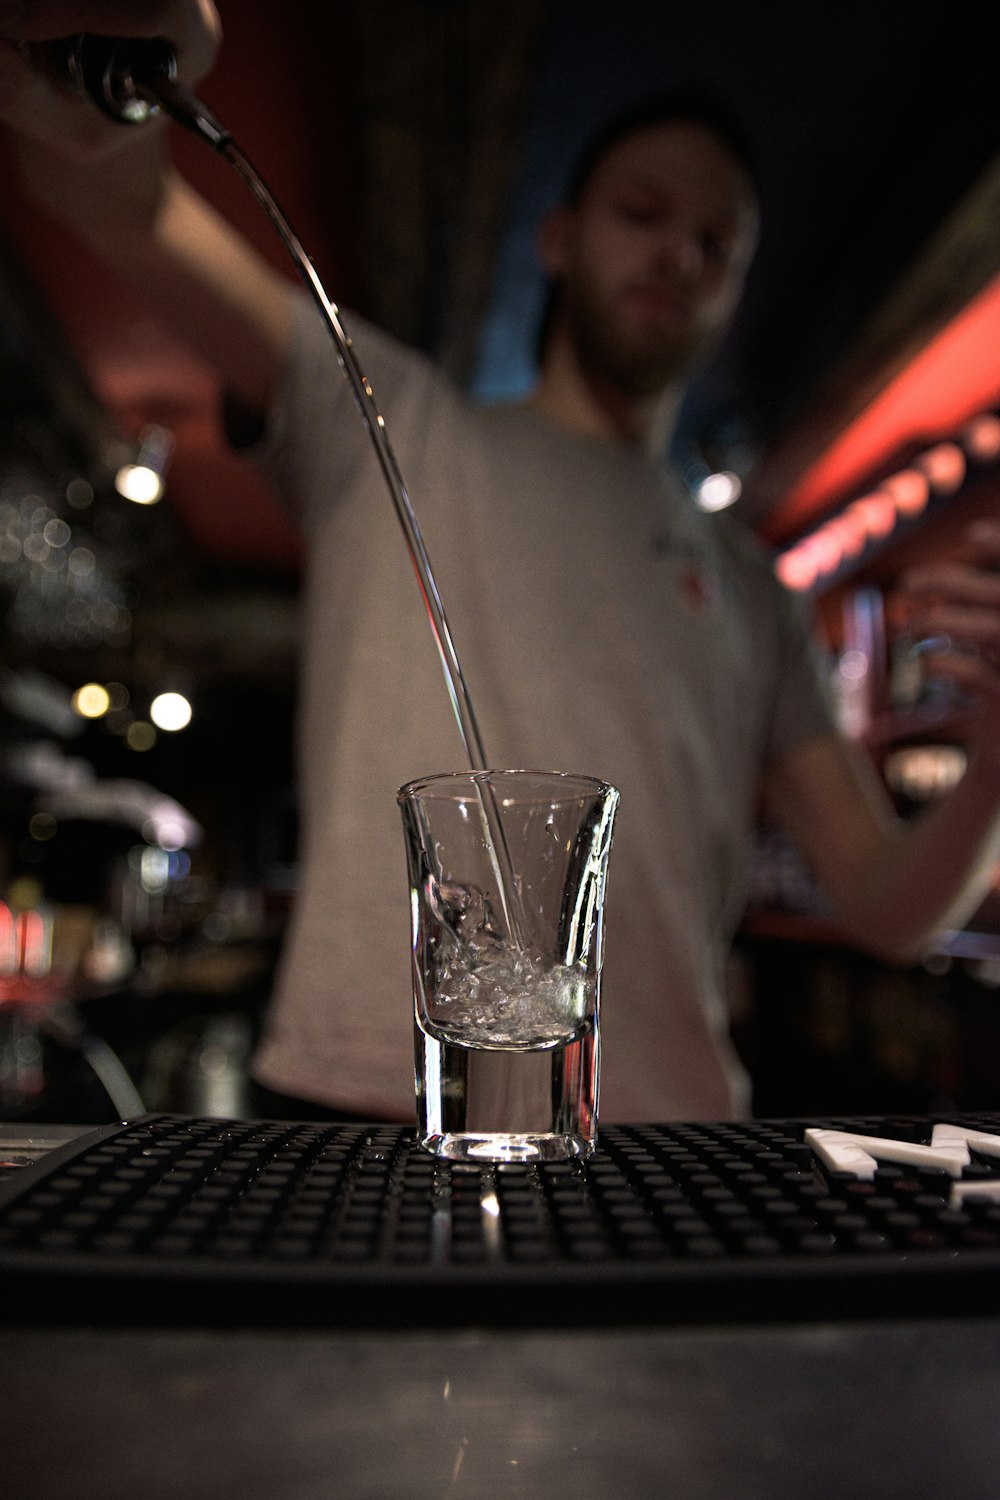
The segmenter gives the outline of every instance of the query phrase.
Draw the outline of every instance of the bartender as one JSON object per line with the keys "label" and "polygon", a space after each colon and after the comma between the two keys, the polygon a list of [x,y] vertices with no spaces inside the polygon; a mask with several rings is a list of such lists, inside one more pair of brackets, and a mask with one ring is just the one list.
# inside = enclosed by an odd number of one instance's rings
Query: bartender
{"label": "bartender", "polygon": [[[554,291],[537,386],[525,402],[482,412],[417,355],[351,318],[429,544],[491,756],[497,764],[549,766],[603,776],[623,792],[607,906],[602,1118],[636,1120],[735,1116],[750,1109],[749,1085],[728,1038],[721,972],[747,894],[749,837],[760,804],[798,841],[846,931],[856,943],[899,961],[918,959],[940,929],[959,925],[981,900],[1000,848],[1000,525],[989,521],[969,533],[962,561],[909,579],[911,627],[946,642],[929,667],[972,697],[966,773],[950,795],[911,823],[899,820],[863,752],[837,731],[799,606],[776,583],[769,558],[732,518],[697,514],[664,457],[690,372],[729,326],[760,230],[753,162],[739,126],[714,102],[675,95],[603,132],[540,233],[539,250]],[[246,428],[261,433],[255,456],[306,534],[308,557],[301,723],[302,881],[256,1073],[285,1114],[412,1118],[412,1074],[402,845],[394,789],[414,776],[453,768],[461,755],[410,570],[331,345],[313,310],[171,167],[163,120],[126,130],[62,92],[24,62],[17,45],[80,31],[169,37],[183,84],[200,87],[221,39],[209,0],[27,0],[0,13],[0,113],[17,136],[27,185],[65,229],[95,250],[216,368]]]}

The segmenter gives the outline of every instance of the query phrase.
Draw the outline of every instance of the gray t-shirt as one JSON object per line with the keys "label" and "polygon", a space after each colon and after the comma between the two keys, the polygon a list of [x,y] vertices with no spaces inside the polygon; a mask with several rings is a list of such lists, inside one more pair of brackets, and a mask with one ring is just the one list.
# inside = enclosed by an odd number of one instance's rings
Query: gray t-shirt
{"label": "gray t-shirt", "polygon": [[[729,1039],[723,980],[726,953],[743,909],[761,774],[772,757],[833,727],[819,666],[796,600],[777,583],[767,553],[731,517],[702,515],[669,472],[628,447],[565,433],[523,406],[475,408],[419,357],[356,320],[350,325],[421,525],[491,764],[582,773],[608,780],[622,792],[608,882],[602,1012],[602,1119],[727,1118],[747,1113],[750,1091]],[[394,509],[327,332],[312,306],[302,303],[264,454],[263,470],[305,530],[308,554],[300,719],[301,877],[266,1035],[255,1059],[255,1074],[270,1087],[341,1108],[411,1120],[414,1109],[407,886],[397,787],[418,776],[467,768],[439,660]]]}

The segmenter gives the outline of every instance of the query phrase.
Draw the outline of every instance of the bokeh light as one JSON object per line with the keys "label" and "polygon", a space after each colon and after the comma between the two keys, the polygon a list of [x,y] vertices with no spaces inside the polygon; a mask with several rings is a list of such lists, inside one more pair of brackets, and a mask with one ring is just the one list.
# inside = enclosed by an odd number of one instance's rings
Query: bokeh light
{"label": "bokeh light", "polygon": [[130,749],[140,752],[148,751],[155,745],[157,737],[155,728],[149,722],[142,720],[136,720],[129,725],[125,734],[125,740]]}
{"label": "bokeh light", "polygon": [[174,692],[165,692],[154,698],[150,707],[150,717],[157,728],[170,732],[175,732],[184,728],[190,723],[192,716],[192,708],[190,703],[182,694]]}
{"label": "bokeh light", "polygon": [[80,687],[73,695],[72,704],[75,711],[82,717],[90,719],[99,719],[107,713],[111,705],[111,698],[105,686],[95,682],[90,682]]}

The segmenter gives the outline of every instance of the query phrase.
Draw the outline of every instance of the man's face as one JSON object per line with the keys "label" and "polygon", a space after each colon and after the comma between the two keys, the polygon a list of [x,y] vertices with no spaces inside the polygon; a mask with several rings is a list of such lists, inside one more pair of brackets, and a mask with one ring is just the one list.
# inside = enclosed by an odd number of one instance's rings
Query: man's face
{"label": "man's face", "polygon": [[559,209],[542,229],[542,258],[560,288],[556,314],[585,370],[632,396],[654,395],[683,374],[718,342],[738,301],[758,234],[756,197],[748,175],[711,131],[693,122],[676,121],[639,130],[608,149],[588,179],[578,205]]}

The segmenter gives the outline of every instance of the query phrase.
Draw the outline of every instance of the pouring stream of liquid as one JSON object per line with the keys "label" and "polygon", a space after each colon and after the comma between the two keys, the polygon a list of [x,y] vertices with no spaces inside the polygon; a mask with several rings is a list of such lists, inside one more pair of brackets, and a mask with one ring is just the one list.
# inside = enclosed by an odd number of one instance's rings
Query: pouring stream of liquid
{"label": "pouring stream of liquid", "polygon": [[[488,762],[474,709],[422,534],[371,385],[361,367],[336,305],[331,301],[311,261],[274,196],[232,136],[202,101],[164,77],[147,86],[138,83],[135,88],[229,161],[264,210],[292,258],[327,327],[372,442],[403,533],[439,655],[448,693],[471,770],[487,771]],[[500,811],[492,787],[478,778],[475,784],[484,837],[495,872],[506,929],[514,946],[523,952],[527,944],[526,924]]]}

